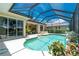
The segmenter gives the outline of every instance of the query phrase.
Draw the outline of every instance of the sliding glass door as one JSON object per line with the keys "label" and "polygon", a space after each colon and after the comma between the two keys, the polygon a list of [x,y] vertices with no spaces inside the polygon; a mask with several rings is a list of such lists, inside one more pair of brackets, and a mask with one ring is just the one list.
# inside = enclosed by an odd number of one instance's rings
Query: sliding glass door
{"label": "sliding glass door", "polygon": [[0,37],[4,37],[5,36],[7,38],[11,37],[9,38],[14,37],[15,37],[15,38],[19,36],[23,36],[23,21],[9,18],[4,17],[0,17]]}
{"label": "sliding glass door", "polygon": [[7,19],[3,17],[0,17],[0,36],[7,36]]}
{"label": "sliding glass door", "polygon": [[16,36],[16,20],[12,19],[9,19],[9,36]]}
{"label": "sliding glass door", "polygon": [[16,29],[17,32],[18,37],[19,36],[23,36],[23,21],[17,20],[17,22],[16,26],[17,30]]}

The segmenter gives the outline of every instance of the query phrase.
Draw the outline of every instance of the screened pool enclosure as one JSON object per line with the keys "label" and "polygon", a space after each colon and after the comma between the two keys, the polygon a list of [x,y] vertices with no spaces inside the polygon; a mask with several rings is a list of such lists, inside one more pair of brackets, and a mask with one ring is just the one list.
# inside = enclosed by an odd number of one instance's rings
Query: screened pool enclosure
{"label": "screened pool enclosure", "polygon": [[[53,22],[57,20],[62,19],[68,22],[69,24],[69,28],[72,32],[72,30],[76,32],[77,33],[79,33],[79,16],[78,18],[79,14],[79,4],[77,3],[13,3],[9,9],[8,12],[22,16],[29,18],[33,21],[34,21],[41,24],[45,24]],[[7,27],[6,27],[8,31],[5,31],[5,34],[10,35],[18,36],[19,35],[23,35],[23,33],[24,29],[23,31],[24,25],[21,26],[17,24],[20,24],[18,22],[20,21],[16,20],[17,21],[8,20],[11,18],[8,19],[7,17],[7,22],[5,19],[7,26],[6,24]],[[13,23],[15,24],[11,26],[13,26],[13,30],[11,31],[12,30],[8,30],[8,26],[9,26],[10,28],[9,23]],[[19,29],[18,28],[18,26],[20,26]],[[18,30],[14,29],[17,28]],[[10,32],[9,33],[9,34],[6,33]]]}
{"label": "screened pool enclosure", "polygon": [[71,20],[73,16],[74,10],[75,12],[76,6],[78,4],[74,3],[17,3],[13,4],[12,8],[9,10],[12,12],[20,15],[25,16],[32,18],[32,20],[34,20],[41,23],[46,23],[51,21],[51,19],[59,19],[59,18],[63,19],[67,21],[71,21]]}
{"label": "screened pool enclosure", "polygon": [[70,24],[69,28],[70,26],[70,30],[74,30],[75,32],[79,33],[79,25],[78,27],[79,23],[78,25],[79,21],[78,18],[79,20],[78,13],[79,9],[77,8],[79,8],[79,4],[77,3],[14,3],[10,9],[9,11],[13,13],[15,13],[23,16],[28,17],[35,21],[45,24],[45,23],[49,23],[53,20],[54,21],[57,19],[62,19],[69,22]]}

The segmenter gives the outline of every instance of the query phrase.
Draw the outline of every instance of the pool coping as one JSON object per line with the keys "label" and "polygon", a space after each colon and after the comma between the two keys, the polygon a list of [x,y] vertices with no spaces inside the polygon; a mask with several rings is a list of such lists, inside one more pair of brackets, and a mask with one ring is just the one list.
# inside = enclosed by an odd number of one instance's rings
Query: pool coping
{"label": "pool coping", "polygon": [[[45,51],[41,52],[43,51],[37,52],[39,51],[30,50],[24,47],[23,44],[27,39],[28,41],[28,37],[30,40],[32,38],[38,37],[39,34],[33,34],[35,35],[30,35],[28,36],[24,38],[17,39],[9,41],[5,41],[4,43],[8,49],[9,51],[12,55],[13,56],[31,56],[29,54],[33,55],[34,56],[40,55],[43,56],[43,55],[47,56],[52,56],[47,52]],[[29,36],[33,36],[31,37],[30,38]],[[23,50],[21,50],[22,48]],[[23,49],[23,48],[24,48],[25,49]],[[20,51],[19,52],[19,50],[20,50]],[[18,52],[17,53],[17,51],[18,51]],[[31,53],[32,52],[34,53]],[[43,53],[44,53],[45,54],[43,54]]]}
{"label": "pool coping", "polygon": [[[27,49],[23,46],[23,44],[25,41],[27,37],[26,38],[17,39],[17,40],[6,41],[4,43],[6,46],[8,48],[9,52],[10,52],[11,56],[19,56],[20,54],[21,56],[29,56],[32,55],[32,56],[37,56],[37,55],[43,56],[42,51],[37,52],[37,51],[29,50],[29,49]],[[32,36],[35,37],[35,35]],[[37,35],[36,36],[37,36]],[[30,55],[29,55],[30,54]],[[7,56],[7,55],[6,55]]]}

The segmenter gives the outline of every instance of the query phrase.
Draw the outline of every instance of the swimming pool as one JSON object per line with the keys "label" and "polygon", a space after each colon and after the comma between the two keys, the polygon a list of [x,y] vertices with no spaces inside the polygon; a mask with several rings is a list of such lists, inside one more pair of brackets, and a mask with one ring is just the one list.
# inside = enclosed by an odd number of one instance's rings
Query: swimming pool
{"label": "swimming pool", "polygon": [[59,41],[64,44],[64,48],[66,45],[66,37],[61,35],[47,35],[45,36],[40,36],[35,38],[29,39],[24,42],[24,47],[32,50],[41,51],[48,51],[48,47],[52,42]]}

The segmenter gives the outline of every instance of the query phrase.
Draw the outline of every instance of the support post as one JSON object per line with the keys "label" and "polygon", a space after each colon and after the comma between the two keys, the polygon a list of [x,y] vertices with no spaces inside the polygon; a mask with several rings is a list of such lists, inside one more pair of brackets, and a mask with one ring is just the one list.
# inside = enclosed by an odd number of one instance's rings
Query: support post
{"label": "support post", "polygon": [[24,20],[23,23],[23,36],[26,37],[26,20]]}

